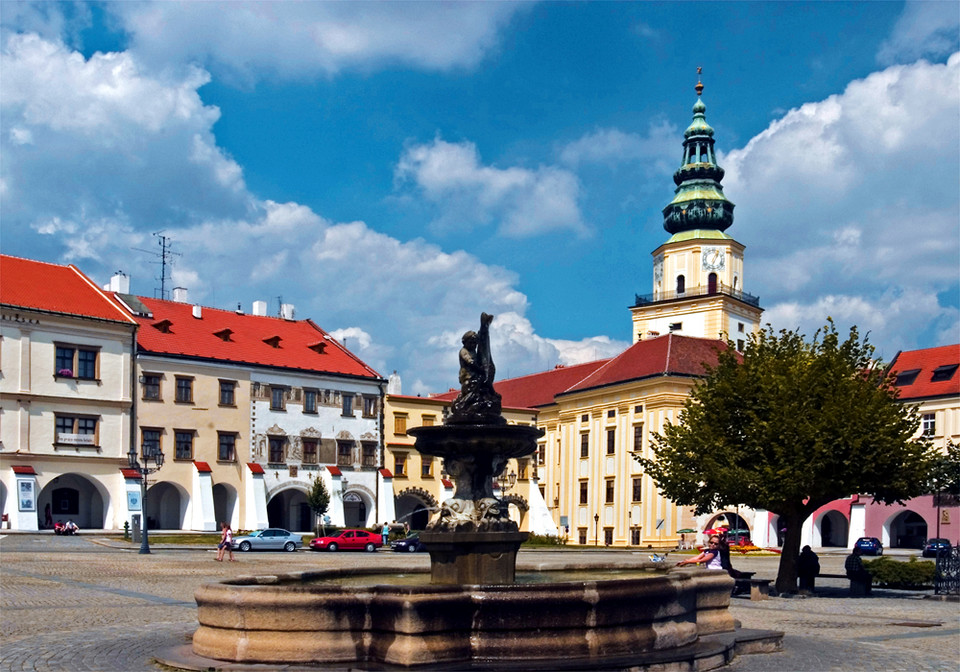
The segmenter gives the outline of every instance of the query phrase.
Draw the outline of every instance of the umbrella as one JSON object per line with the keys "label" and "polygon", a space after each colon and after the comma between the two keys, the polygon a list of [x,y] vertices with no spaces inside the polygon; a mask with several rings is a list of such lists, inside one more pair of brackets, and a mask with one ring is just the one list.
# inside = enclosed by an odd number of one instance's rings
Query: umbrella
{"label": "umbrella", "polygon": [[684,528],[676,531],[678,533],[684,534],[689,533],[695,533],[697,530],[689,528]]}
{"label": "umbrella", "polygon": [[717,529],[708,529],[704,531],[704,534],[712,535],[717,534],[721,531]]}

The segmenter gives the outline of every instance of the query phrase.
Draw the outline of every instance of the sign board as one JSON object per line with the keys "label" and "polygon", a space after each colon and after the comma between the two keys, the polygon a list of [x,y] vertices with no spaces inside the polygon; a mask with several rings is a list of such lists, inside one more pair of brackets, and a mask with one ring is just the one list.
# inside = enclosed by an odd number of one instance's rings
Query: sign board
{"label": "sign board", "polygon": [[665,519],[657,519],[656,528],[658,530],[664,529],[663,528],[665,522]]}

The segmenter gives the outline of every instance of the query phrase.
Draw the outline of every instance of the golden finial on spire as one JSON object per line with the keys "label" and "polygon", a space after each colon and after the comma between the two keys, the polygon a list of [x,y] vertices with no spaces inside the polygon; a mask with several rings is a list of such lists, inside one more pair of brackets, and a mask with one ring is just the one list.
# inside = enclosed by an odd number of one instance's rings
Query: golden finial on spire
{"label": "golden finial on spire", "polygon": [[698,82],[695,88],[698,96],[701,95],[704,87],[701,81],[700,75],[702,74],[702,66],[698,66],[697,69],[698,78]]}

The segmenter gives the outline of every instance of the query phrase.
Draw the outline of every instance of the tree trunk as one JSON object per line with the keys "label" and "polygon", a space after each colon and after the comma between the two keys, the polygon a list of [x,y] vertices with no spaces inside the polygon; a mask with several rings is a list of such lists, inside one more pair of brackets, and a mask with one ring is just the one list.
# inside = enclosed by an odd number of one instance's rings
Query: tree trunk
{"label": "tree trunk", "polygon": [[802,525],[805,517],[801,514],[792,514],[790,515],[781,515],[780,522],[786,525],[786,533],[783,543],[776,585],[777,593],[796,593],[798,589],[797,584],[797,564],[800,548]]}

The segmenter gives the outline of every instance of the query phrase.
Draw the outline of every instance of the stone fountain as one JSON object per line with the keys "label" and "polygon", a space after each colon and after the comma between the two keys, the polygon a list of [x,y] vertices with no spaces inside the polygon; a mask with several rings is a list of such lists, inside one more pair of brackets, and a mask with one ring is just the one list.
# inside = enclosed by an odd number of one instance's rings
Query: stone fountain
{"label": "stone fountain", "polygon": [[509,517],[506,505],[493,495],[492,480],[502,473],[509,459],[533,454],[541,431],[533,427],[508,425],[501,414],[500,397],[493,388],[495,368],[490,354],[489,329],[493,316],[482,314],[480,332],[466,332],[460,354],[460,393],[443,425],[411,429],[420,453],[441,457],[456,490],[421,537],[430,554],[430,574],[421,578],[401,559],[392,569],[347,569],[242,578],[201,587],[196,593],[199,627],[193,637],[191,665],[214,663],[318,664],[377,669],[425,667],[431,669],[710,669],[723,665],[736,653],[777,650],[782,633],[746,634],[737,630],[728,609],[733,582],[724,572],[668,570],[651,562],[632,561],[627,568],[593,563],[575,568],[563,563],[537,568],[532,582],[515,582],[518,550],[526,536]]}

